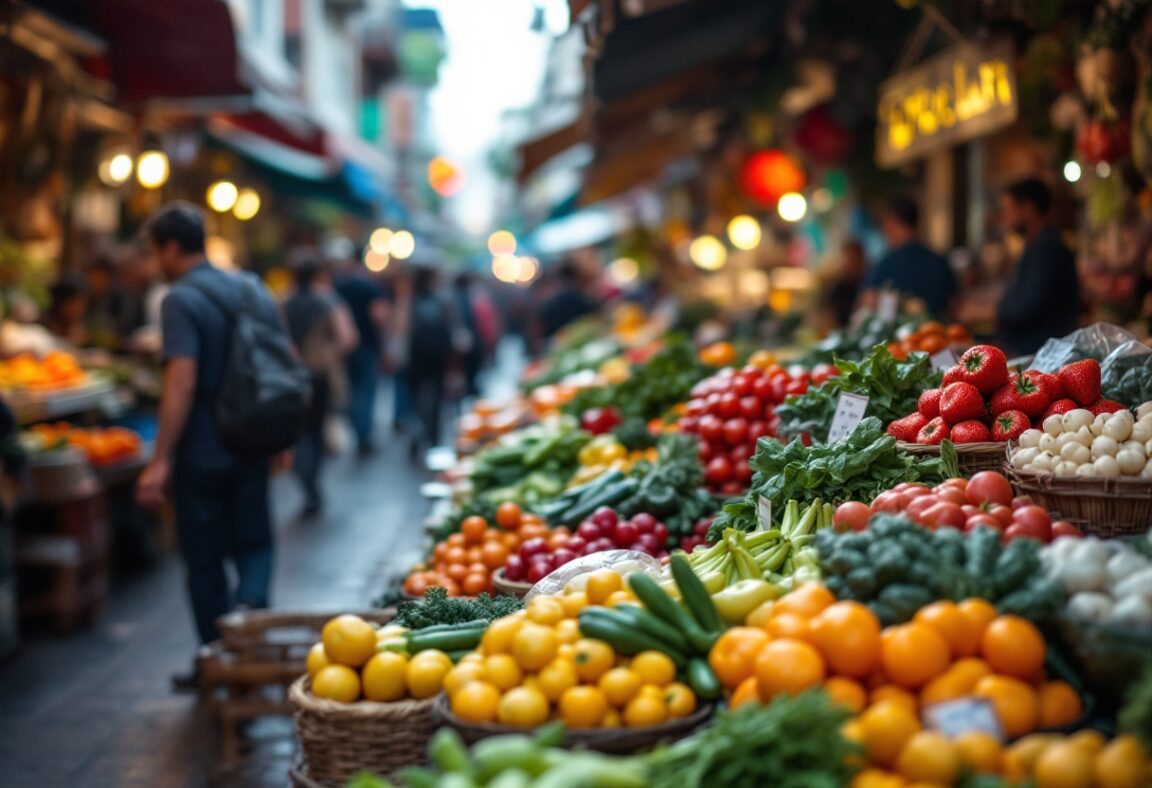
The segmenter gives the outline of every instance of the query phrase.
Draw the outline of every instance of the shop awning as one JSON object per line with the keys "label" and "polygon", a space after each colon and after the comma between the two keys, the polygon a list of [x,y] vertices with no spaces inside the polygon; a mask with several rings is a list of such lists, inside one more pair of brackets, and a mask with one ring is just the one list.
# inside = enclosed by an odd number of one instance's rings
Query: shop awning
{"label": "shop awning", "polygon": [[591,124],[589,116],[586,112],[573,122],[523,143],[519,148],[519,166],[517,172],[517,182],[523,184],[536,172],[549,161],[560,154],[587,140],[591,132]]}

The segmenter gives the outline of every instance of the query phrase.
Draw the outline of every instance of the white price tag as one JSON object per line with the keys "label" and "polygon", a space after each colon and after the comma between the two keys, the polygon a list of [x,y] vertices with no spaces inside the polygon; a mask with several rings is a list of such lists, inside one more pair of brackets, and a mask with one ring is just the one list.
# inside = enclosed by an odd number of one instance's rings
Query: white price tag
{"label": "white price tag", "polygon": [[772,504],[770,500],[763,496],[758,496],[757,507],[757,531],[766,531],[772,529]]}
{"label": "white price tag", "polygon": [[828,443],[832,443],[843,439],[849,435],[864,418],[869,400],[867,396],[858,395],[849,393],[841,393],[838,400],[828,437]]}
{"label": "white price tag", "polygon": [[877,317],[884,322],[894,322],[898,314],[900,302],[900,296],[897,291],[889,289],[879,291],[877,303]]}
{"label": "white price tag", "polygon": [[991,702],[982,698],[967,697],[931,705],[924,710],[924,717],[929,727],[942,733],[949,738],[954,738],[968,732],[979,731],[988,733],[1003,741],[1004,735],[999,719]]}
{"label": "white price tag", "polygon": [[936,371],[945,371],[957,363],[957,358],[950,348],[946,348],[930,356],[930,361],[932,369]]}

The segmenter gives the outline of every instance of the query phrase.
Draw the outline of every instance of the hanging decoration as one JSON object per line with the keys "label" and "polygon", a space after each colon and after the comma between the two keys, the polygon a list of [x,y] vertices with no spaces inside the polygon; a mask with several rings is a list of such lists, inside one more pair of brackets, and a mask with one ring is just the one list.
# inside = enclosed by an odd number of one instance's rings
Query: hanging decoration
{"label": "hanging decoration", "polygon": [[806,156],[819,165],[828,166],[842,162],[851,152],[855,142],[853,133],[839,125],[833,118],[827,106],[823,105],[810,110],[802,117],[794,133],[794,142]]}
{"label": "hanging decoration", "polygon": [[803,170],[792,157],[780,150],[770,149],[755,152],[748,157],[741,166],[739,177],[740,190],[746,197],[766,206],[774,206],[781,196],[786,193],[802,191],[808,181]]}

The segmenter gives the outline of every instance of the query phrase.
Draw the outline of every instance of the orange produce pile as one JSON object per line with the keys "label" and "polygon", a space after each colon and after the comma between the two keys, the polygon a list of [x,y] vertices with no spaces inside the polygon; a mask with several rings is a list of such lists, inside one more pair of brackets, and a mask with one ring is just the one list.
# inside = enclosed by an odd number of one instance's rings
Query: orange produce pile
{"label": "orange produce pile", "polygon": [[492,592],[491,574],[503,566],[508,557],[516,552],[523,541],[538,537],[567,540],[569,533],[567,529],[549,530],[543,518],[522,511],[516,503],[506,502],[497,509],[495,525],[476,515],[463,521],[459,532],[436,544],[428,562],[417,566],[404,582],[403,589],[407,595],[421,597],[426,588],[437,586],[446,588],[450,596],[475,596],[483,592]]}
{"label": "orange produce pile", "polygon": [[21,354],[0,362],[0,388],[23,388],[39,390],[48,390],[75,387],[84,383],[86,374],[72,354],[61,352],[49,352],[42,360],[29,353]]}
{"label": "orange produce pile", "polygon": [[110,465],[135,459],[140,455],[142,440],[139,434],[132,430],[120,427],[100,428],[81,428],[63,422],[54,424],[37,424],[28,428],[28,432],[38,438],[45,449],[60,445],[69,445],[83,451],[88,461],[93,465],[102,466]]}
{"label": "orange produce pile", "polygon": [[957,354],[972,344],[973,340],[969,331],[965,326],[955,323],[946,326],[938,321],[928,321],[904,338],[888,344],[887,349],[897,359],[906,359],[909,353],[918,351],[933,354],[951,347]]}
{"label": "orange produce pile", "polygon": [[[1049,679],[1044,672],[1046,645],[1037,627],[1021,617],[999,614],[987,600],[939,601],[920,610],[911,622],[883,628],[868,607],[853,601],[839,601],[819,583],[809,583],[773,602],[767,602],[747,617],[745,626],[727,630],[714,645],[708,661],[721,682],[732,692],[732,707],[771,699],[821,686],[836,700],[858,715],[844,726],[844,735],[862,745],[873,774],[887,770],[909,781],[952,785],[966,759],[964,744],[923,729],[921,712],[931,705],[970,697],[989,701],[1005,735],[1009,739],[1070,724],[1083,715],[1080,697],[1067,682]],[[1010,768],[997,758],[996,773]]]}

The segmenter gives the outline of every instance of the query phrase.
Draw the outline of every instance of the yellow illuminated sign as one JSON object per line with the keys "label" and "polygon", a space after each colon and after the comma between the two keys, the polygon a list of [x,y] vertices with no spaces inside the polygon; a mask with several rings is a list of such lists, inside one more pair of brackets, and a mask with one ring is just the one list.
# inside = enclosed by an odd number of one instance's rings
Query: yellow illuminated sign
{"label": "yellow illuminated sign", "polygon": [[885,82],[880,88],[876,157],[878,164],[885,167],[895,166],[921,157],[935,150],[985,135],[1014,121],[1017,115],[1017,92],[1012,48],[1010,42],[1002,41],[986,47],[963,44],[950,49],[915,68],[899,74]]}

